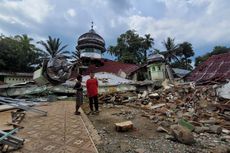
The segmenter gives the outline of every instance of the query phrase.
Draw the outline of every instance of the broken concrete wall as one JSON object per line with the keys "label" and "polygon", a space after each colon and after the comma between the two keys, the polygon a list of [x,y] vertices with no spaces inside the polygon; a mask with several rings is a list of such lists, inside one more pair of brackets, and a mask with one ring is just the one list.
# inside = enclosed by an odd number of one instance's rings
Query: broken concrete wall
{"label": "broken concrete wall", "polygon": [[217,94],[220,95],[218,96],[226,99],[230,99],[230,82],[227,83],[222,86],[223,87],[217,88]]}

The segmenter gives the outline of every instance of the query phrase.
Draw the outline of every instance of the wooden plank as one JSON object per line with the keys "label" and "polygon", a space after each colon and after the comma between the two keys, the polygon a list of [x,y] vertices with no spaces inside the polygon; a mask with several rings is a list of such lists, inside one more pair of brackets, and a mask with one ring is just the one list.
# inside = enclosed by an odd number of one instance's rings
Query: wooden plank
{"label": "wooden plank", "polygon": [[12,118],[11,111],[7,111],[3,112],[0,112],[0,130],[5,131],[11,130],[14,129],[13,125],[8,125],[8,122],[12,122]]}
{"label": "wooden plank", "polygon": [[18,109],[16,107],[8,105],[0,105],[0,112],[9,110]]}

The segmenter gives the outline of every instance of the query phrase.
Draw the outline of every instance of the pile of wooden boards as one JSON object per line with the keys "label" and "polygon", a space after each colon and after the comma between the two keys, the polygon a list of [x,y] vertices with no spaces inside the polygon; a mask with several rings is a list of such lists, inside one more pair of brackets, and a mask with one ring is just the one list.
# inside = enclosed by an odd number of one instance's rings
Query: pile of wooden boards
{"label": "pile of wooden boards", "polygon": [[24,119],[25,115],[25,111],[29,111],[40,114],[40,115],[47,116],[47,112],[42,110],[31,107],[35,105],[33,101],[28,101],[25,99],[19,99],[7,97],[4,97],[0,96],[0,152],[7,151],[8,151],[8,148],[13,149],[13,150],[22,147],[23,143],[24,143],[24,139],[19,138],[13,135],[14,134],[19,130],[17,129],[23,128],[20,124],[23,119]]}
{"label": "pile of wooden boards", "polygon": [[0,105],[0,152],[9,151],[7,150],[12,149],[14,150],[19,148],[22,147],[23,144],[25,140],[12,135],[20,128],[23,128],[19,125],[25,116],[25,112],[24,111],[20,111],[15,107],[7,105]]}

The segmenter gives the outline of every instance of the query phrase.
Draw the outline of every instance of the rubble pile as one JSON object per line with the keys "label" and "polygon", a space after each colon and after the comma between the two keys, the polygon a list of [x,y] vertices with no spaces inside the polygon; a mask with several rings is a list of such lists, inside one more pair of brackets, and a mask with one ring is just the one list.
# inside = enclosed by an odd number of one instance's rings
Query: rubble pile
{"label": "rubble pile", "polygon": [[[174,137],[180,142],[187,144],[194,142],[191,135],[194,133],[199,134],[197,135],[204,133],[223,134],[226,139],[226,141],[230,142],[230,136],[229,138],[230,130],[230,102],[228,99],[224,99],[218,96],[216,90],[217,85],[197,86],[186,84],[182,85],[176,85],[172,87],[165,89],[162,88],[153,92],[149,92],[145,91],[142,93],[129,92],[123,93],[115,93],[103,95],[99,96],[102,103],[115,105],[118,104],[124,104],[131,107],[142,108],[145,112],[141,115],[150,119],[155,123],[160,126],[159,131],[168,131],[167,133]],[[182,134],[180,133],[184,133],[185,139],[177,136]],[[187,129],[182,129],[181,127],[185,127]]]}
{"label": "rubble pile", "polygon": [[99,99],[99,102],[102,103],[109,104],[120,105],[131,102],[135,102],[137,99],[136,92],[132,91],[128,92],[119,92],[109,93],[109,94],[107,93],[101,94],[98,99]]}
{"label": "rubble pile", "polygon": [[[206,125],[220,125],[224,128],[230,130],[230,123],[225,121],[230,121],[230,104],[228,100],[221,99],[217,96],[215,88],[212,86],[205,86],[193,87],[189,85],[185,86],[176,86],[172,88],[165,90],[159,90],[154,93],[150,93],[149,96],[151,100],[144,108],[151,110],[147,112],[144,116],[146,116],[152,119],[157,123],[160,121],[166,121],[166,125],[170,125],[174,123],[178,123],[183,124],[183,122],[190,122],[194,126],[198,127],[202,127]],[[194,130],[194,129],[190,127],[190,130]],[[208,131],[213,131],[212,129]]]}

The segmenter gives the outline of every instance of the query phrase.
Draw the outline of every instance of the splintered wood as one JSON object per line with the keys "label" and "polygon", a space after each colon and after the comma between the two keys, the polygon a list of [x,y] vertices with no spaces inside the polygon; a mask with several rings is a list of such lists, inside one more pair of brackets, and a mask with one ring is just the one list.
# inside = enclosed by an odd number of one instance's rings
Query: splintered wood
{"label": "splintered wood", "polygon": [[127,131],[133,129],[133,123],[130,121],[124,121],[126,122],[115,123],[116,131],[121,132]]}
{"label": "splintered wood", "polygon": [[0,130],[5,131],[12,130],[13,128],[13,126],[8,124],[10,122],[12,122],[12,118],[11,111],[4,111],[6,112],[1,112],[0,115]]}

